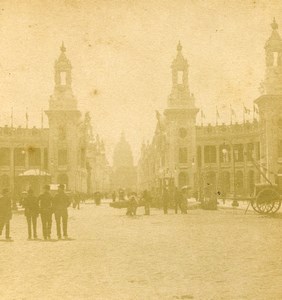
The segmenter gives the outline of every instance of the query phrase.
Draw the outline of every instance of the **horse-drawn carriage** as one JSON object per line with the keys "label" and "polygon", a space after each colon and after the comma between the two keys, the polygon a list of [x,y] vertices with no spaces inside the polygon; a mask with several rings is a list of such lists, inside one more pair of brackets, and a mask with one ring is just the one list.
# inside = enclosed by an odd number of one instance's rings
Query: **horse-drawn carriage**
{"label": "horse-drawn carriage", "polygon": [[282,188],[280,185],[276,185],[268,183],[269,184],[257,184],[255,187],[255,197],[250,199],[250,203],[253,209],[257,212],[261,214],[271,214],[275,213],[280,209],[282,200]]}

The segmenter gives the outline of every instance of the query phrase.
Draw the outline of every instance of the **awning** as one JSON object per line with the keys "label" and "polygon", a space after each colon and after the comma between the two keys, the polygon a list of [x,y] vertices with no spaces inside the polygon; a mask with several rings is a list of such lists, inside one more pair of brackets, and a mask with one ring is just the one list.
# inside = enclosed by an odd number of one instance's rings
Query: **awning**
{"label": "awning", "polygon": [[38,169],[30,169],[25,171],[22,173],[18,175],[20,176],[51,176],[50,174],[42,170]]}

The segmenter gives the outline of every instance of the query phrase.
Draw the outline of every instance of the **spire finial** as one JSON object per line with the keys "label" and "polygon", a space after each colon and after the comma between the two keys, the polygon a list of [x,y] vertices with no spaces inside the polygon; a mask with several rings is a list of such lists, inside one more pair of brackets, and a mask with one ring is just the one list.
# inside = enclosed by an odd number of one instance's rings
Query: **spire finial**
{"label": "spire finial", "polygon": [[179,40],[177,47],[177,51],[180,52],[182,50],[182,46]]}
{"label": "spire finial", "polygon": [[60,49],[62,53],[63,51],[63,53],[66,52],[66,49],[64,45],[64,41],[62,41],[62,44]]}
{"label": "spire finial", "polygon": [[278,25],[275,18],[274,16],[272,24],[271,25],[271,26],[273,30],[277,30],[278,29]]}

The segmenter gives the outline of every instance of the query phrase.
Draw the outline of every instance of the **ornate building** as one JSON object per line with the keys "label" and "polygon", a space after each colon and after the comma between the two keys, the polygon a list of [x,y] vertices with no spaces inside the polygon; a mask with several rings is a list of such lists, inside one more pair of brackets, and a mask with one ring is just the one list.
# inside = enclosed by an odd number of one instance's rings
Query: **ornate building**
{"label": "ornate building", "polygon": [[266,72],[263,84],[264,90],[262,95],[253,102],[259,107],[259,122],[255,119],[251,122],[244,122],[243,124],[196,126],[196,115],[198,111],[194,104],[194,96],[190,93],[188,83],[188,65],[181,52],[182,48],[180,43],[177,47],[177,55],[172,64],[172,91],[168,101],[168,105],[163,115],[157,112],[157,126],[151,143],[142,144],[141,155],[138,166],[138,183],[139,189],[149,189],[153,191],[161,191],[164,186],[179,187],[190,185],[195,191],[199,191],[206,183],[213,185],[219,191],[226,194],[238,195],[249,195],[253,193],[255,184],[265,179],[259,174],[261,170],[274,182],[278,180],[277,174],[282,173],[282,41],[278,32],[278,26],[275,19],[272,24],[272,33],[265,46],[266,58]]}
{"label": "ornate building", "polygon": [[[66,56],[66,47],[62,44],[59,58],[55,61],[54,79],[55,83],[53,95],[50,97],[48,110],[46,112],[49,123],[49,128],[35,128],[29,129],[26,124],[26,128],[14,128],[11,123],[11,127],[6,126],[0,129],[0,188],[9,187],[15,195],[19,195],[22,191],[27,189],[31,185],[35,192],[39,193],[45,183],[52,183],[65,184],[68,190],[83,192],[93,192],[94,185],[92,181],[93,175],[97,170],[95,158],[101,154],[100,150],[93,153],[93,145],[97,146],[98,143],[93,138],[90,116],[87,112],[83,118],[80,111],[77,108],[77,101],[72,92],[72,67],[70,61]],[[103,161],[102,168],[105,168],[106,161]]]}
{"label": "ornate building", "polygon": [[113,190],[123,189],[136,191],[136,168],[134,167],[132,151],[130,146],[128,142],[126,141],[124,133],[122,133],[119,141],[116,146],[114,150],[113,157],[113,162],[112,185]]}

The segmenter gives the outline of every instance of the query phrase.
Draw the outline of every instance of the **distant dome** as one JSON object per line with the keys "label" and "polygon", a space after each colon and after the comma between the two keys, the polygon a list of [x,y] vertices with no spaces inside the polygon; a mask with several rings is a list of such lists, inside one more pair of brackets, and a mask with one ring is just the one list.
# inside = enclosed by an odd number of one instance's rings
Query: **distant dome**
{"label": "distant dome", "polygon": [[119,141],[116,146],[114,150],[113,159],[113,165],[114,169],[116,169],[122,167],[133,167],[133,157],[131,148],[129,143],[126,141],[124,133],[122,133]]}

